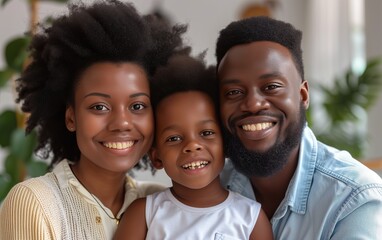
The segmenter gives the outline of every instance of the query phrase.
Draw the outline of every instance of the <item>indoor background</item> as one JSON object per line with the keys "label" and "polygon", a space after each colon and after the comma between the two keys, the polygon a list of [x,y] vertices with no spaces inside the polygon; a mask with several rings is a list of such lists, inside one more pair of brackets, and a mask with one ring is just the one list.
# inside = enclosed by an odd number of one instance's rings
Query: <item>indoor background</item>
{"label": "indoor background", "polygon": [[[346,71],[350,69],[356,74],[361,74],[370,59],[382,57],[382,35],[381,31],[382,15],[382,1],[378,0],[264,0],[192,0],[133,0],[132,2],[141,13],[157,12],[174,23],[185,23],[189,25],[188,31],[186,35],[186,42],[192,46],[195,55],[206,50],[206,63],[215,64],[214,50],[216,41],[219,31],[232,21],[255,14],[268,15],[274,18],[290,22],[297,28],[303,31],[303,44],[305,71],[305,76],[311,85],[321,85],[333,89],[335,79],[345,75]],[[374,161],[382,158],[382,129],[380,125],[382,114],[382,93],[378,95],[376,102],[366,111],[354,109],[360,119],[357,123],[342,125],[347,127],[350,132],[361,132],[365,137],[362,143],[363,152],[358,158],[363,161]],[[30,15],[26,0],[0,0],[5,5],[0,8],[0,44],[2,52],[6,43],[29,29]],[[317,104],[316,110],[312,114],[316,127],[317,132],[323,131],[328,128],[327,120],[321,112],[319,104],[325,96],[313,89],[311,95],[313,108]],[[66,12],[66,4],[41,1],[37,7],[38,18],[43,19],[47,16],[57,16]],[[14,104],[14,85],[10,80],[6,87],[0,89],[0,112],[5,109],[18,107]],[[171,184],[163,171],[159,171],[153,178],[148,171],[135,173],[138,179],[152,180],[159,181],[167,185]],[[3,169],[3,159],[5,154],[0,146],[0,174]],[[5,58],[0,56],[0,71],[5,65]],[[344,141],[348,141],[345,136]]]}

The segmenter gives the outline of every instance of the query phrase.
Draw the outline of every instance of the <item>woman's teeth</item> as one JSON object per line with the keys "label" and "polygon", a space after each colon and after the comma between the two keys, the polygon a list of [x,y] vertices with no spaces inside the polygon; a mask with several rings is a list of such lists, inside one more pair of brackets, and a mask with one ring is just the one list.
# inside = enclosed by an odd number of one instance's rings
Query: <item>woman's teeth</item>
{"label": "woman's teeth", "polygon": [[117,149],[119,150],[128,148],[132,146],[133,146],[134,142],[135,141],[129,141],[125,142],[104,142],[103,145],[108,148],[113,149]]}

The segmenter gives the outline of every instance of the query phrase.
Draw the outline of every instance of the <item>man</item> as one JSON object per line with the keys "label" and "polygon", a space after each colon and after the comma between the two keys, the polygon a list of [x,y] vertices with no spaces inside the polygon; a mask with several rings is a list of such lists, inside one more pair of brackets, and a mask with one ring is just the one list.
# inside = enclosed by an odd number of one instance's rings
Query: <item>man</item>
{"label": "man", "polygon": [[318,141],[306,123],[305,112],[309,104],[309,92],[308,83],[304,78],[301,44],[302,33],[289,24],[284,22],[265,17],[256,17],[231,23],[221,31],[217,43],[216,53],[222,117],[225,133],[226,154],[232,160],[227,162],[222,177],[222,183],[228,188],[260,202],[272,224],[275,239],[377,239],[382,237],[382,180],[378,175],[351,157],[349,153],[332,148]]}

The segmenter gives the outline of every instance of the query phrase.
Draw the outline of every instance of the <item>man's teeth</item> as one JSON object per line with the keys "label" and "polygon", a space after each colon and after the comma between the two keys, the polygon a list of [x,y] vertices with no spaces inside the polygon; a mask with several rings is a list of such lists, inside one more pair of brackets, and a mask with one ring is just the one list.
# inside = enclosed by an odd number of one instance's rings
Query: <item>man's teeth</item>
{"label": "man's teeth", "polygon": [[207,161],[197,161],[195,162],[189,163],[182,166],[182,168],[187,169],[193,170],[196,169],[202,168],[206,166],[206,164],[207,166],[209,162]]}
{"label": "man's teeth", "polygon": [[243,130],[248,131],[255,131],[264,130],[269,128],[272,127],[273,124],[270,122],[263,122],[265,123],[250,124],[242,125]]}
{"label": "man's teeth", "polygon": [[113,149],[125,149],[130,147],[133,146],[134,142],[135,141],[129,141],[125,142],[104,142],[103,145],[108,148]]}

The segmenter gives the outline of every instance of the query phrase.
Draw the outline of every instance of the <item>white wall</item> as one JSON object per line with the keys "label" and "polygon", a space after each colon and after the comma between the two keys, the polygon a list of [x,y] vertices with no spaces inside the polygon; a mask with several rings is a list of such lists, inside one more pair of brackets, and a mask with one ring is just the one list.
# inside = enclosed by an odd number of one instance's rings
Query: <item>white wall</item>
{"label": "white wall", "polygon": [[[243,0],[195,0],[191,1],[171,0],[134,0],[132,1],[140,13],[146,13],[152,10],[154,4],[160,4],[161,9],[171,17],[174,22],[177,22],[189,24],[189,29],[187,35],[187,40],[193,47],[193,53],[198,53],[207,49],[207,54],[206,59],[209,64],[215,64],[214,51],[216,39],[220,30],[230,22],[237,19],[241,10],[246,4],[255,2],[257,1]],[[25,0],[10,0],[5,7],[0,9],[0,40],[1,52],[4,45],[10,38],[23,32],[28,28],[28,18]],[[371,34],[368,38],[368,55],[382,55],[380,25],[382,18],[380,13],[382,9],[382,2],[379,0],[366,0],[367,4],[367,10],[371,14],[366,14],[367,18],[367,31]],[[290,22],[298,28],[305,31],[306,6],[309,1],[301,0],[280,0],[281,5],[276,9],[275,14],[276,18]],[[378,125],[379,120],[382,116],[382,98],[378,105],[370,112],[369,127],[371,142],[367,157],[373,157],[382,156],[381,140],[382,136],[382,128]],[[49,15],[56,14],[60,14],[66,11],[65,5],[48,3],[43,1],[40,4],[40,18]],[[0,111],[4,106],[13,104],[12,90],[5,94],[0,91]],[[160,172],[156,179],[168,185],[170,183],[164,172]],[[139,174],[138,178],[152,179],[149,172],[144,174]],[[0,68],[4,67],[4,60],[0,58]],[[264,2],[259,0],[257,2]]]}
{"label": "white wall", "polygon": [[[378,57],[382,57],[382,34],[381,30],[382,16],[382,1],[378,0],[365,0],[365,10],[367,14],[365,14],[366,26],[366,54],[369,58]],[[381,125],[382,111],[382,93],[381,93],[378,100],[377,104],[372,108],[368,115],[368,125],[370,141],[366,157],[371,159],[378,158],[382,158],[382,129]]]}

